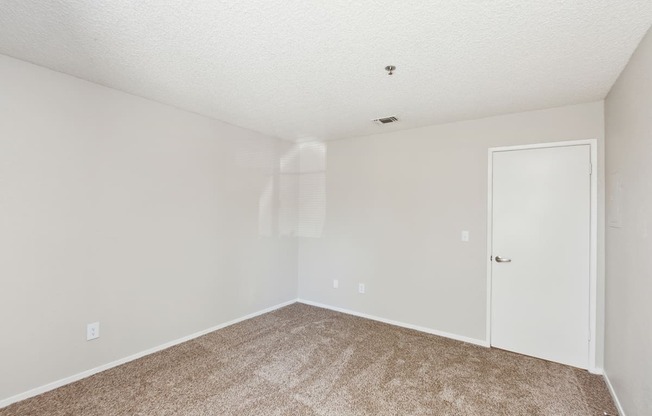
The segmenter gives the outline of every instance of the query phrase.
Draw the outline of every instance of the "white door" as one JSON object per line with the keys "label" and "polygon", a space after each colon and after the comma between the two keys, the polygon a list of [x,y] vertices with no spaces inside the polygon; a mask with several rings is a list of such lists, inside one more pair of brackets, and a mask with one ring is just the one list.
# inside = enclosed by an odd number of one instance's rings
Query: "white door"
{"label": "white door", "polygon": [[590,226],[591,196],[590,145],[576,145],[572,146],[499,151],[492,152],[492,190],[491,345],[499,348],[582,368],[588,368],[589,340]]}

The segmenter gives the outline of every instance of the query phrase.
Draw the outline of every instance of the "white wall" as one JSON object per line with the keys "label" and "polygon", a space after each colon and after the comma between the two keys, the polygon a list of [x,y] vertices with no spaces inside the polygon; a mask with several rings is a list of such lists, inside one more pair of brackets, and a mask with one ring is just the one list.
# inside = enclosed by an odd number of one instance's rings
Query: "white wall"
{"label": "white wall", "polygon": [[[485,335],[486,287],[486,196],[487,148],[497,146],[592,138],[603,139],[603,102],[599,102],[329,142],[291,144],[99,86],[0,55],[0,272],[2,287],[0,299],[0,399],[297,297],[297,272],[301,298],[482,341]],[[100,320],[102,336],[97,341],[85,342],[85,324]],[[460,230],[471,231],[471,242],[461,243]],[[357,295],[358,281],[367,284],[367,295]],[[333,278],[340,280],[340,289],[332,289]]]}
{"label": "white wall", "polygon": [[652,170],[652,32],[649,32],[640,45],[606,99],[606,130],[607,208],[606,285],[607,291],[606,306],[605,370],[626,415],[652,415]]}
{"label": "white wall", "polygon": [[[323,231],[320,236],[301,238],[299,248],[299,296],[303,299],[481,341],[485,340],[486,296],[487,151],[489,147],[593,138],[598,139],[600,156],[604,130],[602,101],[587,104],[523,113],[329,142],[325,143],[325,214]],[[470,230],[470,243],[460,242],[461,230]],[[365,282],[367,294],[357,293],[358,282]],[[339,289],[333,289],[332,279],[339,279]],[[603,201],[601,180],[599,202]],[[598,241],[602,250],[602,233]],[[603,322],[599,314],[599,328]]]}
{"label": "white wall", "polygon": [[[291,147],[285,142],[92,84],[0,55],[0,401],[7,397],[297,297],[297,240],[278,235],[278,159]],[[85,341],[86,322],[101,321],[101,338],[90,342]]]}

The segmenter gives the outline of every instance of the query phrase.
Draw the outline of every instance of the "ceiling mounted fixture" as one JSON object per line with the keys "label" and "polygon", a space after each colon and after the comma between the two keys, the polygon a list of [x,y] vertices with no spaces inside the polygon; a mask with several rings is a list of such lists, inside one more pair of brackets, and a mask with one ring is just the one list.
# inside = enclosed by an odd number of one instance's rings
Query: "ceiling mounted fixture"
{"label": "ceiling mounted fixture", "polygon": [[392,65],[389,65],[385,67],[385,69],[388,73],[388,75],[393,75],[393,71],[397,70],[396,69],[396,67]]}
{"label": "ceiling mounted fixture", "polygon": [[377,124],[382,125],[397,122],[398,120],[399,119],[395,116],[390,116],[386,117],[378,118],[371,121],[375,122]]}

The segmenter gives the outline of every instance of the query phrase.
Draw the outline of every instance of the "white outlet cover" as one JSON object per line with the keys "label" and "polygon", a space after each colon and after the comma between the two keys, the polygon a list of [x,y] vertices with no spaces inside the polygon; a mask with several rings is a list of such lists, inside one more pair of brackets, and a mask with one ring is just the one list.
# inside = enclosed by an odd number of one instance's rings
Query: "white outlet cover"
{"label": "white outlet cover", "polygon": [[87,340],[92,340],[100,337],[100,323],[98,322],[93,322],[95,323],[91,323],[87,324]]}
{"label": "white outlet cover", "polygon": [[336,279],[334,279],[333,282],[333,288],[337,289],[339,286],[339,281]]}
{"label": "white outlet cover", "polygon": [[361,283],[360,282],[358,289],[359,293],[364,294],[365,292],[365,284]]}
{"label": "white outlet cover", "polygon": [[467,230],[461,232],[461,241],[466,242],[468,242],[470,239],[470,235],[469,231],[465,231]]}

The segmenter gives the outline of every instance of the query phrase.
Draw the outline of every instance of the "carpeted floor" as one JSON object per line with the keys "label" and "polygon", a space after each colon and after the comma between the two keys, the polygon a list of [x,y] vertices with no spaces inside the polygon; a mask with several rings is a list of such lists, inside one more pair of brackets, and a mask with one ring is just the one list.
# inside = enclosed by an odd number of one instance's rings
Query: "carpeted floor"
{"label": "carpeted floor", "polygon": [[0,415],[239,415],[474,415],[549,415],[572,416],[617,414],[602,378],[570,367],[495,349],[489,349],[301,304],[295,304],[232,326],[129,363],[0,410]]}

